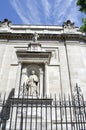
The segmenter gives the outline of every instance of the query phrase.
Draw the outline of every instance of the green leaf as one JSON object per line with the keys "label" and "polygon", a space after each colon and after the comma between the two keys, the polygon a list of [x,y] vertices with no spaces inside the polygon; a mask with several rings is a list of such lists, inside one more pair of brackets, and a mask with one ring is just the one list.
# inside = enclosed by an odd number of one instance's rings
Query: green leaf
{"label": "green leaf", "polygon": [[86,13],[86,0],[78,0],[77,3],[77,4],[80,8],[80,11]]}

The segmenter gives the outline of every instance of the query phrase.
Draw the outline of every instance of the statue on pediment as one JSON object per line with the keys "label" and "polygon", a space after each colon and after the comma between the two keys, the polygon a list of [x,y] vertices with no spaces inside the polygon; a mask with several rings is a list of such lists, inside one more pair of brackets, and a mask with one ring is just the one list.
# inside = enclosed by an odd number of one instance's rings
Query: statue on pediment
{"label": "statue on pediment", "polygon": [[26,82],[26,86],[27,90],[29,96],[37,96],[38,94],[38,85],[39,79],[38,81],[38,76],[36,75],[34,70],[32,70],[31,74],[28,78]]}
{"label": "statue on pediment", "polygon": [[67,21],[63,23],[63,28],[67,28],[70,29],[75,28],[75,23],[70,21],[71,20],[67,20]]}
{"label": "statue on pediment", "polygon": [[37,42],[39,36],[35,31],[33,38],[32,37],[33,42]]}
{"label": "statue on pediment", "polygon": [[12,22],[7,19],[4,19],[4,21],[0,21],[0,27],[9,27],[11,23],[12,25]]}

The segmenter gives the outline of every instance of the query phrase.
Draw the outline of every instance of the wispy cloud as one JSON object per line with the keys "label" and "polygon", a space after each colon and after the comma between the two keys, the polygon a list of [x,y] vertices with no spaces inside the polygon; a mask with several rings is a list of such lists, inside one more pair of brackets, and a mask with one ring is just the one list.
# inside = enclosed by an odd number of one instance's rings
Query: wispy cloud
{"label": "wispy cloud", "polygon": [[[59,24],[63,22],[63,20],[69,19],[68,15],[70,14],[71,15],[72,15],[72,11],[71,14],[70,13],[71,8],[73,8],[72,2],[73,4],[74,0],[68,0],[62,1],[64,0],[59,0],[59,2],[56,1],[54,11],[54,16],[56,16],[56,18],[54,22],[55,22],[56,25],[57,21],[58,21]],[[75,12],[76,14],[76,11]]]}
{"label": "wispy cloud", "polygon": [[49,0],[41,0],[43,7],[43,11],[45,15],[45,16],[49,17],[50,15],[51,5],[50,7],[51,4],[47,1]]}
{"label": "wispy cloud", "polygon": [[11,4],[15,10],[16,12],[19,16],[24,24],[62,24],[65,20],[69,19],[73,21],[79,25],[80,25],[80,24],[79,20],[80,22],[81,15],[76,6],[76,1],[74,0],[64,0],[66,1],[60,0],[10,0]]}
{"label": "wispy cloud", "polygon": [[21,19],[23,23],[27,23],[28,22],[29,24],[29,21],[27,17],[25,16],[24,15],[23,8],[22,8],[17,0],[13,0],[13,1],[10,0],[11,3],[13,7],[16,11],[16,12],[19,16]]}

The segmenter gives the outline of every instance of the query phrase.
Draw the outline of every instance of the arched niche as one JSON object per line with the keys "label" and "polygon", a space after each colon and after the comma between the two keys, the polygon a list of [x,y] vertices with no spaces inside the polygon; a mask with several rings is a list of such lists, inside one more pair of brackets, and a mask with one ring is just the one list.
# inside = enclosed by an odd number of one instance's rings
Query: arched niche
{"label": "arched niche", "polygon": [[[38,79],[38,88],[39,86],[38,90],[39,94],[38,96],[40,97],[44,95],[44,65],[42,64],[30,63],[32,64],[22,64],[22,68],[21,72],[22,70],[21,75],[21,80],[20,91],[22,92],[20,92],[22,96],[23,94],[22,93],[25,92],[24,95],[26,95],[27,94],[26,90],[27,89],[22,87],[25,87],[27,79],[28,79],[32,72],[33,71],[35,71],[35,75],[37,75]],[[24,89],[24,91],[22,90]]]}
{"label": "arched niche", "polygon": [[[20,68],[20,65],[22,69],[19,69],[18,68],[18,75],[20,72],[20,76],[17,77],[17,82],[21,81],[21,83],[19,84],[17,84],[17,88],[20,88],[19,91],[21,92],[23,91],[21,91],[24,83],[26,83],[26,81],[31,72],[31,69],[35,69],[37,76],[38,74],[39,80],[39,96],[41,97],[45,95],[48,95],[49,91],[48,93],[49,89],[48,82],[48,65],[50,61],[51,57],[51,52],[41,51],[36,51],[24,50],[18,49],[16,52],[18,60],[20,64],[19,63],[19,68]],[[15,89],[17,90],[19,89]]]}
{"label": "arched niche", "polygon": [[39,77],[40,75],[40,66],[36,64],[29,64],[27,67],[27,76],[29,77],[30,76],[32,71],[34,70],[36,75]]}

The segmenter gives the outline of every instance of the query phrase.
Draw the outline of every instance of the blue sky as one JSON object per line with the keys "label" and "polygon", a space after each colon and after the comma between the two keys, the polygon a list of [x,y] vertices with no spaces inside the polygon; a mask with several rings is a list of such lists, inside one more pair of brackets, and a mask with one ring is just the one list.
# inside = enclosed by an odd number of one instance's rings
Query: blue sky
{"label": "blue sky", "polygon": [[4,18],[6,18],[12,21],[13,24],[24,24],[47,25],[62,25],[64,21],[68,20],[69,18],[73,23],[74,21],[77,27],[81,26],[82,22],[82,17],[86,17],[86,15],[85,15],[79,11],[78,12],[79,8],[77,7],[76,6],[76,0],[0,0],[0,21],[3,21]]}

